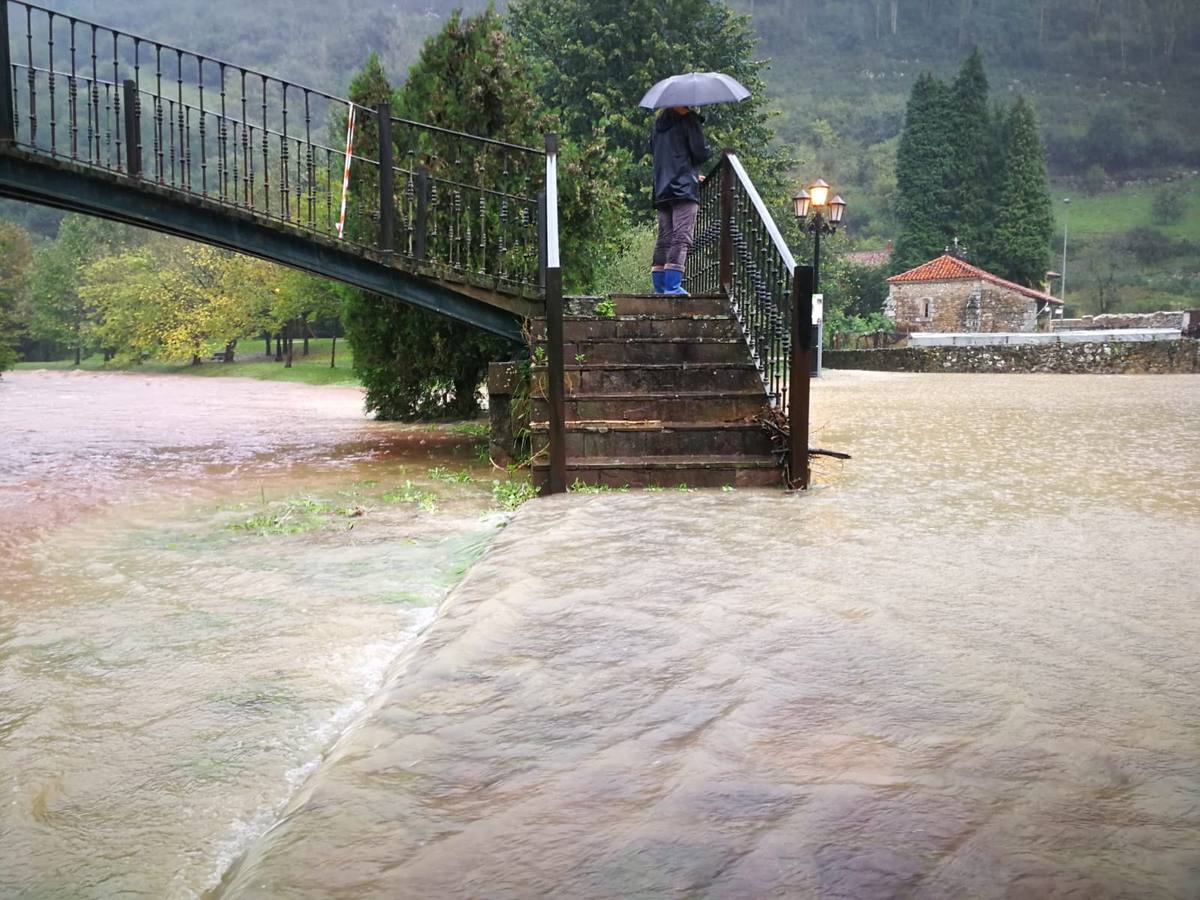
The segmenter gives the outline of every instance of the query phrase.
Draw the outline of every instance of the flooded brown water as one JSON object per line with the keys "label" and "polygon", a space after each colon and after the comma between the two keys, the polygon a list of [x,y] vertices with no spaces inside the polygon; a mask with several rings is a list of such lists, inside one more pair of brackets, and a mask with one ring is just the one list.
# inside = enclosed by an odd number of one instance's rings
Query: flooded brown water
{"label": "flooded brown water", "polygon": [[852,463],[823,465],[813,494],[637,492],[562,497],[526,506],[477,563],[380,697],[364,726],[347,735],[270,832],[226,879],[223,897],[928,897],[1194,897],[1200,894],[1200,564],[1200,379],[832,374],[815,389],[819,444],[855,454]]}
{"label": "flooded brown water", "polygon": [[[1200,481],[1200,377],[948,376],[832,373],[815,387],[816,444],[853,453],[850,463],[821,462],[813,493],[664,491],[573,495],[527,504],[501,533],[478,518],[480,486],[449,486],[436,514],[380,500],[379,489],[427,466],[386,450],[391,427],[367,422],[347,406],[312,415],[306,401],[337,403],[325,388],[267,397],[222,384],[214,410],[243,418],[244,431],[210,442],[198,413],[176,478],[151,455],[92,480],[85,456],[45,464],[97,509],[80,523],[66,517],[0,564],[7,593],[0,611],[0,768],[12,798],[0,818],[2,896],[426,897],[1194,897],[1200,894]],[[238,532],[263,488],[279,498],[318,491],[372,508],[359,525],[268,537]],[[434,603],[489,538],[492,542],[424,629],[412,593]],[[20,509],[22,458],[6,445],[2,457]],[[83,411],[121,406],[100,381]],[[273,413],[290,424],[289,439],[256,424]],[[5,378],[0,404],[33,385]],[[113,504],[110,482],[142,499]]]}
{"label": "flooded brown water", "polygon": [[436,606],[500,526],[490,509],[491,471],[477,461],[470,436],[374,422],[363,415],[360,390],[238,380],[18,371],[0,380],[0,707],[0,896],[39,898],[134,896],[189,898],[216,884],[227,867],[273,823],[279,810],[384,684],[394,660],[432,619]]}

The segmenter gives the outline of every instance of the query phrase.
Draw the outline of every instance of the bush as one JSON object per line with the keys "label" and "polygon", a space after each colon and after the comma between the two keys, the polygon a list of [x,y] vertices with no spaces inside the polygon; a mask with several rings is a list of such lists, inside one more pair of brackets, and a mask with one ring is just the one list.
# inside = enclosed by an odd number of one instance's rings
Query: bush
{"label": "bush", "polygon": [[1168,186],[1159,190],[1155,195],[1152,202],[1152,212],[1157,221],[1164,224],[1174,224],[1179,222],[1183,217],[1186,205],[1186,195],[1178,189]]}
{"label": "bush", "polygon": [[651,258],[657,235],[657,224],[648,222],[628,227],[620,236],[619,250],[599,267],[596,279],[597,289],[607,294],[634,293],[647,293],[652,289],[650,275]]}

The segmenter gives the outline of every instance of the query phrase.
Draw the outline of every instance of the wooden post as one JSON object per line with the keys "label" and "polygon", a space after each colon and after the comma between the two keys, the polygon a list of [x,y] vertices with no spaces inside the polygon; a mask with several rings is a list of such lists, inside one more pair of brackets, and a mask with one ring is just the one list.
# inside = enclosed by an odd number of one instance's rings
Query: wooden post
{"label": "wooden post", "polygon": [[565,371],[563,333],[563,295],[558,238],[557,173],[557,134],[547,133],[545,137],[546,160],[545,223],[546,240],[545,301],[546,305],[548,405],[549,409],[549,474],[548,493],[561,493],[567,490],[566,442],[565,431]]}
{"label": "wooden post", "polygon": [[789,377],[789,488],[807,490],[809,486],[809,441],[812,332],[811,328],[814,286],[814,269],[810,266],[796,266],[793,277],[791,339],[791,355]]}
{"label": "wooden post", "polygon": [[733,190],[734,186],[734,172],[726,157],[733,152],[725,149],[720,170],[720,226],[719,261],[719,285],[727,294],[732,295],[733,262],[733,226],[734,204]]}
{"label": "wooden post", "polygon": [[378,119],[379,149],[379,167],[380,217],[379,250],[386,252],[393,252],[395,245],[395,224],[396,220],[394,178],[394,158],[392,138],[390,103],[384,102],[375,108]]}
{"label": "wooden post", "polygon": [[123,89],[125,144],[127,163],[126,169],[129,177],[140,179],[142,174],[142,146],[140,130],[140,113],[136,85],[133,80],[127,79],[123,83]]}
{"label": "wooden post", "polygon": [[12,143],[16,140],[15,112],[13,102],[13,77],[9,37],[8,0],[0,0],[0,142]]}

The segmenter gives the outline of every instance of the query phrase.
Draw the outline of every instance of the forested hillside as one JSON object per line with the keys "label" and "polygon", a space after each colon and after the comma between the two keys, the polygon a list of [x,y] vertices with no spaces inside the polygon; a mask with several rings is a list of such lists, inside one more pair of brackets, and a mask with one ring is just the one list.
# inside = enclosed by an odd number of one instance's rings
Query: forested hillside
{"label": "forested hillside", "polygon": [[[849,234],[858,245],[879,246],[897,234],[894,206],[896,150],[909,92],[923,71],[950,79],[974,46],[981,51],[995,104],[1008,108],[1022,95],[1030,102],[1039,127],[1056,196],[1074,196],[1076,204],[1120,190],[1160,191],[1155,185],[1182,178],[1182,214],[1167,223],[1150,217],[1105,220],[1109,231],[1071,247],[1072,269],[1089,253],[1106,260],[1122,254],[1139,273],[1171,273],[1171,295],[1200,299],[1194,273],[1200,266],[1200,235],[1181,234],[1172,244],[1150,229],[1192,221],[1200,202],[1200,116],[1200,3],[1195,0],[732,0],[733,7],[747,14],[760,38],[759,55],[771,63],[762,73],[776,113],[770,124],[800,164],[794,178],[823,177],[837,185],[851,203]],[[175,0],[150,4],[142,0],[42,0],[53,7],[261,69],[332,92],[344,93],[352,73],[375,51],[393,83],[401,83],[425,38],[443,26],[451,9],[482,10],[487,0],[257,0]],[[685,37],[689,23],[665,19],[645,26]],[[1056,203],[1056,243],[1061,239],[1062,205]],[[1129,209],[1150,209],[1149,194]],[[21,217],[37,231],[36,220],[27,213]]]}

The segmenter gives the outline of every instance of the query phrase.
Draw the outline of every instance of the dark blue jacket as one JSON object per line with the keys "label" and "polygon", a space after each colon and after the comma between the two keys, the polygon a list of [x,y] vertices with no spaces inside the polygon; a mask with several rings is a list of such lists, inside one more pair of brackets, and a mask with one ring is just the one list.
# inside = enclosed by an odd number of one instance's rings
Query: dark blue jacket
{"label": "dark blue jacket", "polygon": [[654,185],[653,202],[656,207],[682,201],[699,202],[699,181],[697,167],[713,155],[702,130],[703,118],[693,111],[686,115],[680,115],[672,109],[664,109],[656,119],[650,140],[653,157]]}

